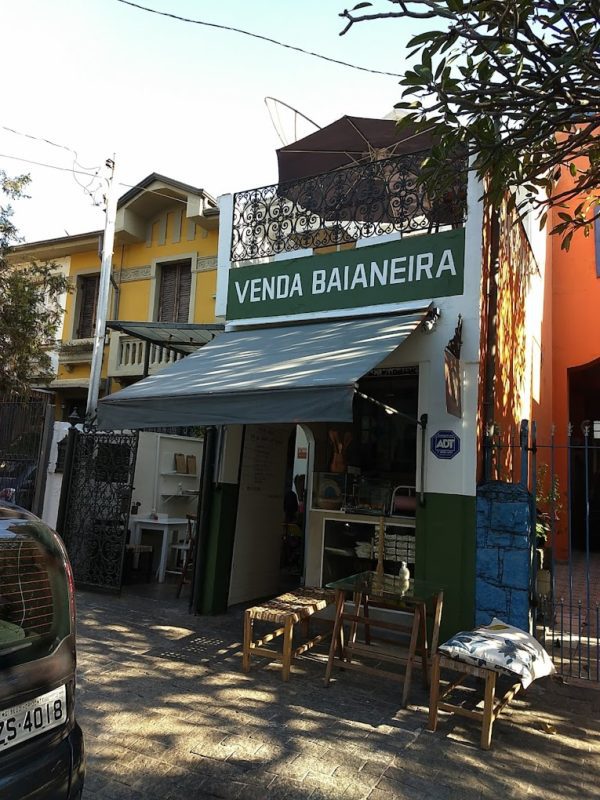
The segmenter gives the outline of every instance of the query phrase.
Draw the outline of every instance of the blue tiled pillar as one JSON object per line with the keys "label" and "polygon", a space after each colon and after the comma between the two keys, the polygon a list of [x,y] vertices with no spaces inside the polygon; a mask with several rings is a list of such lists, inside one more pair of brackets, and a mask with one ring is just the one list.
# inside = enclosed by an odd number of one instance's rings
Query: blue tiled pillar
{"label": "blue tiled pillar", "polygon": [[477,488],[477,531],[475,613],[476,624],[488,624],[494,616],[517,627],[529,631],[531,627],[530,606],[530,592],[532,568],[531,499],[529,492],[523,485],[489,482]]}

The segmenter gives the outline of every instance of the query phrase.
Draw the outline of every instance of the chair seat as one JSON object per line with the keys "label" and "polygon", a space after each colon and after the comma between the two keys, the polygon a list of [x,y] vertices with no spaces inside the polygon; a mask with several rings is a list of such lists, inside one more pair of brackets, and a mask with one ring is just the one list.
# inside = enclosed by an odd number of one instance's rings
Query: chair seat
{"label": "chair seat", "polygon": [[[325,608],[334,601],[334,593],[320,588],[301,588],[292,592],[288,592],[257,606],[246,609],[244,616],[244,636],[242,669],[249,672],[251,655],[256,655],[282,661],[282,677],[285,682],[289,679],[291,664],[294,658],[315,646],[326,638],[323,634],[310,637],[308,629],[310,617]],[[280,627],[258,639],[254,640],[253,627],[256,621],[270,623]],[[302,622],[306,641],[297,647],[293,648],[294,624]],[[283,636],[283,649],[279,651],[263,646],[279,636]]]}
{"label": "chair seat", "polygon": [[333,592],[317,588],[300,589],[285,593],[263,604],[250,608],[252,619],[270,622],[277,624],[283,624],[291,616],[293,623],[298,622],[325,608],[333,602]]}

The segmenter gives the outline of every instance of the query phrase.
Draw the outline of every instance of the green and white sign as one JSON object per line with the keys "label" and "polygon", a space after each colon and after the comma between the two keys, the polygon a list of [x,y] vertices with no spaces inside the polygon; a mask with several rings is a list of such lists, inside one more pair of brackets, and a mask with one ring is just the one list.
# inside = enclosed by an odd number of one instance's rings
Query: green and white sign
{"label": "green and white sign", "polygon": [[229,275],[227,318],[233,320],[304,314],[459,295],[464,291],[464,228],[431,235],[417,235],[388,243],[327,254],[232,269]]}

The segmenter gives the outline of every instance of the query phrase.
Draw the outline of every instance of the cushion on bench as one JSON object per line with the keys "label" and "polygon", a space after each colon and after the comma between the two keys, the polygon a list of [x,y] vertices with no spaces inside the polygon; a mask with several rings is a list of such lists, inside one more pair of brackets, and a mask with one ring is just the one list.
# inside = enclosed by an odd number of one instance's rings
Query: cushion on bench
{"label": "cushion on bench", "polygon": [[555,668],[549,655],[535,638],[526,632],[495,618],[489,624],[470,631],[461,631],[439,647],[440,652],[451,658],[511,676],[517,676],[525,689],[534,680],[553,673]]}

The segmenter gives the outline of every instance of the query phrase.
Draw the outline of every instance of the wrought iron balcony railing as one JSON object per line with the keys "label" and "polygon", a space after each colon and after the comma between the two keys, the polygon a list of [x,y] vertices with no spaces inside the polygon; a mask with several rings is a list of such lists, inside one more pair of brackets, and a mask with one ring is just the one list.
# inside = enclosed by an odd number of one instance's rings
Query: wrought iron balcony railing
{"label": "wrought iron balcony railing", "polygon": [[448,227],[461,225],[464,221],[466,202],[466,172],[464,162],[457,160],[455,187],[442,197],[430,199],[417,179],[425,153],[421,152],[379,161],[374,161],[295,181],[239,192],[234,195],[231,260],[235,262],[255,259],[306,248],[317,248],[348,243],[359,239],[395,232],[435,231]]}

